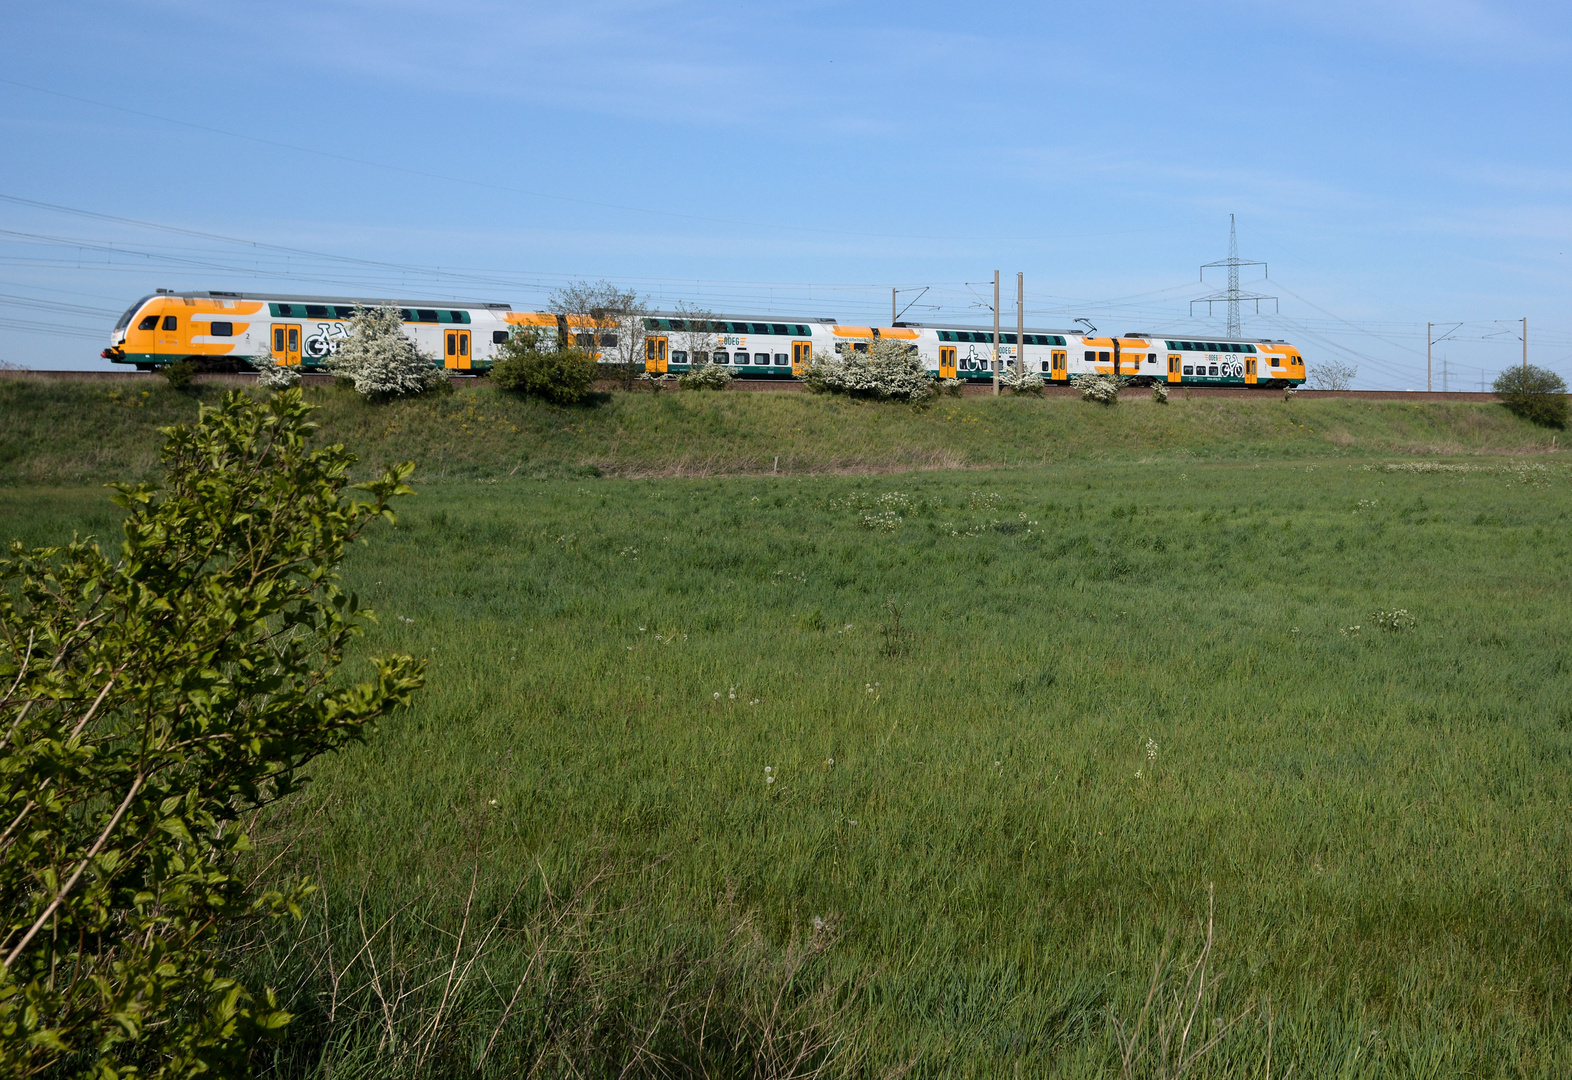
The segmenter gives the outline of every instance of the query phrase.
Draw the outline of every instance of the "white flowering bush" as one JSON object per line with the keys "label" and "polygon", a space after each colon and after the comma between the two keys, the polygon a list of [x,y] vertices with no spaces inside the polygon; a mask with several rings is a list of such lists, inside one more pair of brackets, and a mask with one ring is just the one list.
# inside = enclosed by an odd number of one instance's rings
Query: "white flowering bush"
{"label": "white flowering bush", "polygon": [[257,384],[269,390],[278,391],[289,389],[300,382],[301,373],[298,365],[279,365],[269,353],[252,361],[258,372]]}
{"label": "white flowering bush", "polygon": [[690,366],[688,370],[677,377],[678,386],[685,390],[725,390],[734,378],[729,368],[707,362]]}
{"label": "white flowering bush", "polygon": [[327,361],[328,370],[352,382],[357,393],[368,399],[384,399],[415,395],[447,385],[444,371],[405,334],[398,308],[379,307],[357,307],[350,321],[350,335]]}
{"label": "white flowering bush", "polygon": [[1044,391],[1045,382],[1040,374],[1029,370],[1018,373],[1012,370],[1001,373],[1001,384],[1016,394],[1031,394],[1040,396]]}
{"label": "white flowering bush", "polygon": [[1160,381],[1152,383],[1152,395],[1154,402],[1161,404],[1167,404],[1169,400],[1169,387],[1165,382]]}
{"label": "white flowering bush", "polygon": [[946,395],[958,397],[962,396],[962,388],[965,384],[965,380],[958,378],[947,378],[939,381],[938,386],[938,392]]}
{"label": "white flowering bush", "polygon": [[1071,384],[1080,392],[1083,399],[1105,405],[1117,404],[1119,393],[1125,380],[1117,376],[1096,374],[1083,374],[1072,377]]}
{"label": "white flowering bush", "polygon": [[866,353],[848,352],[842,355],[816,358],[801,378],[810,391],[840,393],[851,396],[919,403],[927,400],[936,393],[935,381],[928,373],[916,348],[903,341],[882,339],[871,342]]}

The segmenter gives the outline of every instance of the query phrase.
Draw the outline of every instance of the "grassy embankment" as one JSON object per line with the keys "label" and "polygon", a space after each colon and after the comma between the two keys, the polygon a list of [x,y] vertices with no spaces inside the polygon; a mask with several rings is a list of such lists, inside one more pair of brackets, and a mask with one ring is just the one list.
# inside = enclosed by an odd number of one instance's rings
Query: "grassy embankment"
{"label": "grassy embankment", "polygon": [[[642,1048],[671,1062],[730,1076],[834,1036],[834,1063],[876,1075],[915,1061],[914,1075],[1105,1075],[1118,1070],[1118,1023],[1134,1024],[1166,939],[1190,957],[1214,887],[1217,935],[1201,1028],[1250,1009],[1192,1075],[1270,1076],[1563,1076],[1572,1068],[1568,808],[1572,795],[1567,593],[1569,472],[1553,459],[1325,461],[1345,448],[1297,429],[1229,436],[1209,401],[1193,413],[1078,408],[1121,437],[1082,441],[1057,467],[894,476],[500,480],[495,486],[430,484],[345,567],[350,582],[382,616],[365,645],[432,657],[431,687],[363,748],[320,763],[314,788],[272,827],[289,865],[320,877],[323,903],[299,934],[244,961],[283,990],[300,1017],[275,1061],[279,1075],[524,1074],[613,1075]],[[928,413],[741,398],[617,403],[624,416],[737,416],[817,416],[826,443],[873,455],[878,432],[1008,431],[1022,446],[1060,403],[959,403],[966,425]],[[13,488],[0,493],[2,531],[37,542],[114,523],[98,491]],[[1321,413],[1371,449],[1459,435],[1411,406],[1387,420],[1437,428],[1378,435],[1378,420],[1345,405]],[[1536,436],[1474,412],[1479,449],[1523,448]],[[697,461],[709,448],[671,438],[664,463]],[[335,438],[361,413],[338,404],[323,419]],[[1383,630],[1373,611],[1410,611],[1412,629]],[[962,448],[985,462],[1000,440],[968,436]],[[1245,419],[1273,426],[1282,402],[1261,403]],[[583,433],[559,443],[620,460]]]}
{"label": "grassy embankment", "polygon": [[[351,443],[370,465],[392,457],[420,461],[424,480],[575,475],[597,470],[612,475],[691,475],[754,474],[779,468],[786,473],[896,470],[1113,460],[1131,463],[1150,457],[1261,460],[1380,454],[1538,453],[1550,445],[1552,434],[1515,418],[1493,402],[1431,403],[1284,400],[1270,392],[1259,399],[1182,398],[1160,407],[1136,391],[1116,408],[1102,409],[1073,399],[943,398],[926,411],[793,393],[613,394],[599,407],[562,409],[503,395],[484,384],[439,399],[369,406],[347,391],[311,388],[326,438]],[[160,442],[157,427],[193,417],[199,400],[216,401],[220,391],[207,386],[192,395],[171,391],[158,379],[146,385],[35,382],[0,379],[0,484],[74,483],[153,474]]]}

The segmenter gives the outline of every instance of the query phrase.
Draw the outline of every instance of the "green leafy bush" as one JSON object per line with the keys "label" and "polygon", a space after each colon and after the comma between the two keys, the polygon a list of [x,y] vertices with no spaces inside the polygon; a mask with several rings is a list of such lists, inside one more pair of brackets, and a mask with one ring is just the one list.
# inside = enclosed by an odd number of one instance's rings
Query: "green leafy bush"
{"label": "green leafy bush", "polygon": [[594,357],[586,351],[575,348],[556,348],[554,340],[548,343],[538,330],[532,328],[515,332],[499,349],[491,370],[491,378],[503,389],[539,397],[554,404],[569,405],[580,403],[591,394],[597,371]]}
{"label": "green leafy bush", "polygon": [[127,515],[118,560],[89,540],[29,551],[15,543],[0,568],[0,813],[7,826],[0,839],[0,1076],[243,1075],[248,1048],[289,1021],[269,989],[260,1000],[223,971],[218,940],[257,920],[299,916],[307,882],[259,893],[237,871],[256,809],[294,793],[313,757],[362,739],[369,727],[423,684],[422,665],[407,655],[373,660],[375,679],[354,685],[334,676],[361,621],[355,597],[339,590],[334,569],[347,545],[404,493],[407,464],[361,486],[369,502],[345,497],[354,457],[338,445],[307,451],[309,408],[294,389],[261,404],[236,391],[192,425],[167,428],[165,486],[115,485]]}
{"label": "green leafy bush", "polygon": [[188,386],[197,372],[197,364],[192,359],[183,359],[164,365],[160,372],[174,390],[183,390]]}
{"label": "green leafy bush", "polygon": [[1561,377],[1550,371],[1533,365],[1522,367],[1516,366],[1502,372],[1493,383],[1493,390],[1508,410],[1536,424],[1560,428],[1566,426],[1568,415],[1567,387]]}

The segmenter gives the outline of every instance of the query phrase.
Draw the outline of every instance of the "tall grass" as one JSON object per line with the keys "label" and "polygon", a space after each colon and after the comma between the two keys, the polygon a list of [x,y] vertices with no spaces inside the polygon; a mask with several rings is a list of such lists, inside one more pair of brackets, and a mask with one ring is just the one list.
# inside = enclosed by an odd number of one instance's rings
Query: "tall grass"
{"label": "tall grass", "polygon": [[[1064,461],[1048,468],[871,476],[543,480],[431,485],[345,569],[380,621],[365,649],[410,648],[433,659],[429,691],[366,746],[321,763],[308,793],[270,822],[274,872],[304,868],[324,884],[317,908],[292,936],[237,946],[237,963],[280,987],[299,1019],[262,1069],[272,1076],[915,1075],[1168,1075],[1201,1043],[1185,1076],[1565,1076],[1572,1067],[1569,898],[1572,718],[1567,599],[1569,475],[1565,467],[1526,460],[1217,462]],[[11,491],[0,504],[7,532],[64,530],[91,505],[81,497]]]}

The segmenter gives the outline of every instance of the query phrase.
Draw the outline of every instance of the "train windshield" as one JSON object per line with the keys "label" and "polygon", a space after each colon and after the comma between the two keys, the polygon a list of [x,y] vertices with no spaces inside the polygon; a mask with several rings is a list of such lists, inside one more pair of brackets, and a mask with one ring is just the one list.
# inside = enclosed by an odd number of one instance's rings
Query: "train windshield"
{"label": "train windshield", "polygon": [[137,311],[149,300],[154,297],[150,295],[142,298],[137,301],[129,308],[125,312],[120,318],[115,325],[114,330],[119,331],[126,329]]}

